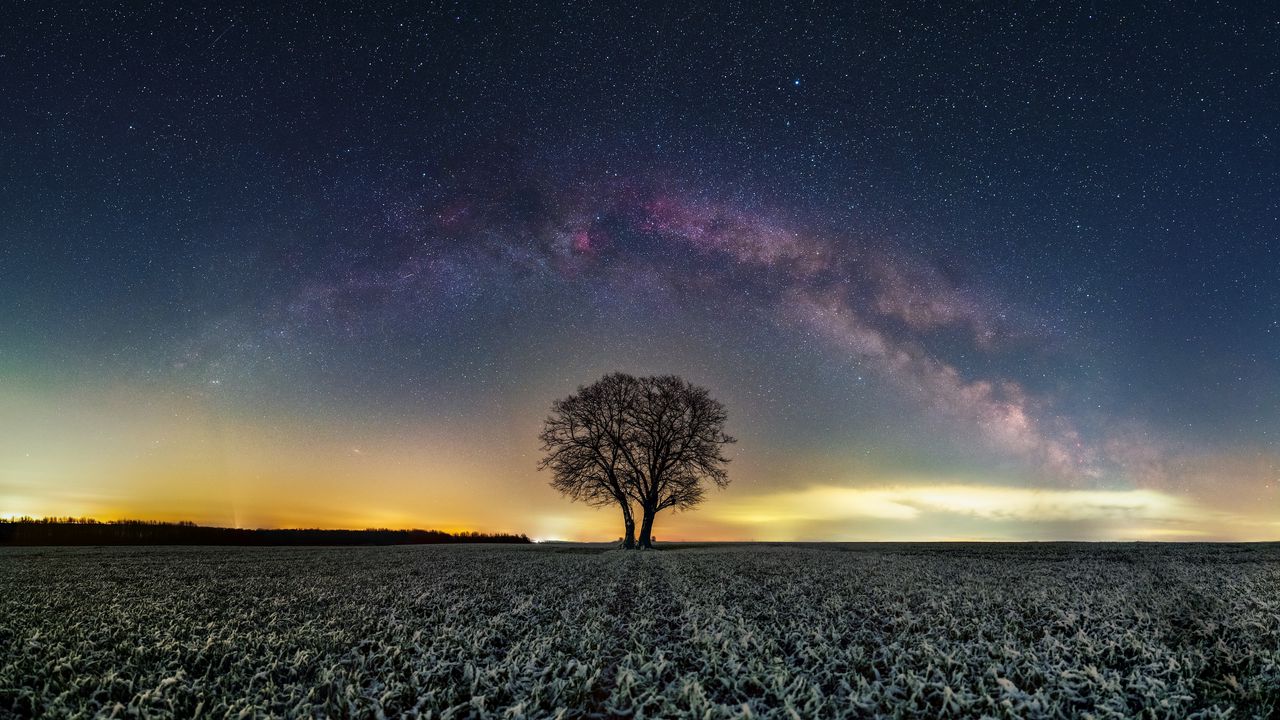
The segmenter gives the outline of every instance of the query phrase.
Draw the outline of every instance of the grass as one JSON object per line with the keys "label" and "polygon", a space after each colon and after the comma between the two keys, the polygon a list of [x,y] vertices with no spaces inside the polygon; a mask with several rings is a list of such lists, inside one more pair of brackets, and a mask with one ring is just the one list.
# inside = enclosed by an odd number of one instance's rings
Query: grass
{"label": "grass", "polygon": [[0,715],[62,717],[135,713],[147,716],[510,717],[1270,717],[1280,712],[1280,545],[995,544],[711,545],[670,545],[662,552],[598,551],[600,546],[429,546],[364,548],[17,548],[0,551]]}

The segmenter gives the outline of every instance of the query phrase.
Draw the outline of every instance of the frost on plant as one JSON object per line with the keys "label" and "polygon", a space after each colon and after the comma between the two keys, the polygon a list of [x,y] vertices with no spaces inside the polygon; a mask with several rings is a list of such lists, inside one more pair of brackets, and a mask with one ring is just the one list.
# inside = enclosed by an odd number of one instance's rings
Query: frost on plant
{"label": "frost on plant", "polygon": [[1268,545],[828,545],[688,547],[638,555],[588,546],[516,547],[7,549],[0,560],[0,716],[576,718],[1094,717],[1099,718],[1274,717],[1280,710],[1280,548]]}

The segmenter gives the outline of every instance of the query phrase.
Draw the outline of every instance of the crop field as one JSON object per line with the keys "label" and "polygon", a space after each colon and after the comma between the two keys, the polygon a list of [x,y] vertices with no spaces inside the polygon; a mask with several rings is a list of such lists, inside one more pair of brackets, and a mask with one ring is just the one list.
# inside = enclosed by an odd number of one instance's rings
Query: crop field
{"label": "crop field", "polygon": [[845,545],[687,545],[634,553],[587,545],[348,548],[33,548],[0,550],[0,716],[293,717],[781,717],[1273,717],[1280,714],[1280,545],[975,545]]}

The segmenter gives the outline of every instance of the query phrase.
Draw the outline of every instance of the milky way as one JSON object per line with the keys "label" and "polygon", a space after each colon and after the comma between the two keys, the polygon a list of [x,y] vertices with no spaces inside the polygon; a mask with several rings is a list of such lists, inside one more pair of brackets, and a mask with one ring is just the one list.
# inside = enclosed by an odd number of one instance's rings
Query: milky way
{"label": "milky way", "polygon": [[[846,354],[878,379],[911,398],[920,413],[934,413],[951,422],[955,433],[1024,460],[1028,473],[1065,485],[1086,486],[1108,481],[1146,486],[1166,480],[1167,449],[1148,433],[1135,439],[1133,419],[1103,418],[1088,436],[1081,433],[1074,418],[1055,409],[1052,396],[1028,392],[1014,372],[1007,375],[967,374],[934,351],[933,340],[944,335],[965,352],[999,356],[1005,343],[1036,343],[1036,319],[1020,317],[1022,328],[991,295],[951,284],[928,262],[896,258],[885,244],[723,201],[674,183],[616,178],[555,184],[554,180],[525,178],[518,188],[488,185],[484,198],[458,194],[439,203],[387,209],[389,222],[403,241],[401,252],[369,262],[379,270],[352,265],[342,254],[329,271],[303,284],[265,328],[250,320],[256,334],[304,341],[306,354],[326,353],[324,333],[396,336],[394,340],[428,344],[433,325],[456,308],[458,295],[480,302],[487,293],[510,294],[513,286],[555,287],[583,299],[566,317],[605,312],[614,304],[654,295],[675,306],[709,304],[717,313],[757,315],[794,334],[763,351]],[[713,324],[692,330],[720,343],[719,331]],[[659,328],[627,328],[624,332],[661,333]]]}

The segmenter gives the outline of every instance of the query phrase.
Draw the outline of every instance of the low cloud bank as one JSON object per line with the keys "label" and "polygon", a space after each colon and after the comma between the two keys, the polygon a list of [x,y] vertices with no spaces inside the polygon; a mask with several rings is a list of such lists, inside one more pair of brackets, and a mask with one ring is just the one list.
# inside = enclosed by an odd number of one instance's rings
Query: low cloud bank
{"label": "low cloud bank", "polygon": [[870,487],[813,486],[734,499],[708,509],[718,523],[737,528],[760,539],[805,539],[818,530],[829,536],[832,528],[846,525],[857,537],[859,528],[865,529],[868,540],[880,535],[942,539],[1024,539],[1027,528],[1054,528],[1053,539],[1036,532],[1035,539],[1157,540],[1202,539],[1256,539],[1252,530],[1271,524],[1229,514],[1190,499],[1151,489],[1041,489],[953,483]]}

